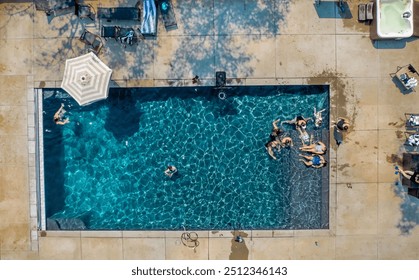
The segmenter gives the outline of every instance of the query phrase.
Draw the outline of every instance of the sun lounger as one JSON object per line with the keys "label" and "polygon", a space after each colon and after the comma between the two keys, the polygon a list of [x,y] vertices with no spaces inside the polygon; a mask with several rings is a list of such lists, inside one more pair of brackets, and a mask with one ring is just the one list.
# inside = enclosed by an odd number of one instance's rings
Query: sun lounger
{"label": "sun lounger", "polygon": [[358,21],[365,21],[366,19],[366,4],[359,4],[358,7]]}
{"label": "sun lounger", "polygon": [[415,131],[414,132],[410,131],[406,131],[405,134],[406,140],[405,144],[406,146],[415,147],[415,148],[419,146],[419,132]]}
{"label": "sun lounger", "polygon": [[154,0],[143,0],[143,4],[142,21],[140,31],[143,35],[156,35],[157,25],[157,17],[156,8]]}
{"label": "sun lounger", "polygon": [[140,18],[140,10],[136,7],[117,7],[109,8],[102,7],[98,8],[98,17],[102,19],[105,19],[109,21],[116,20],[129,20],[138,21]]}
{"label": "sun lounger", "polygon": [[103,43],[100,36],[94,34],[85,29],[79,39],[83,42],[88,46],[88,50],[89,52],[93,52],[97,55],[98,55],[103,45]]}
{"label": "sun lounger", "polygon": [[373,10],[374,6],[374,2],[370,2],[366,4],[366,20],[370,20],[370,21],[374,19],[374,12],[373,14],[374,8]]}
{"label": "sun lounger", "polygon": [[419,114],[409,113],[405,113],[406,123],[406,130],[414,130],[418,131],[419,129]]}
{"label": "sun lounger", "polygon": [[177,28],[177,23],[174,11],[173,6],[170,0],[161,0],[158,5],[166,30],[174,29]]}
{"label": "sun lounger", "polygon": [[117,40],[117,26],[113,25],[112,26],[102,25],[101,28],[101,37],[103,37],[106,41],[108,38],[112,38],[116,40]]}
{"label": "sun lounger", "polygon": [[410,64],[408,65],[402,66],[398,66],[396,72],[392,74],[390,74],[390,76],[398,80],[402,86],[403,90],[408,91],[414,91],[416,90],[414,88],[418,85],[419,75],[415,68]]}

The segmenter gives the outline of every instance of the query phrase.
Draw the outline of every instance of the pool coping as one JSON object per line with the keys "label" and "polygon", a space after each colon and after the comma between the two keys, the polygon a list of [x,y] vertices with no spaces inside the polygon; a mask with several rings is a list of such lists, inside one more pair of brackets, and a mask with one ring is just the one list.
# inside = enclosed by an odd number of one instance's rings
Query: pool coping
{"label": "pool coping", "polygon": [[[329,163],[327,166],[327,170],[323,169],[320,177],[324,178],[326,172],[328,175],[327,183],[322,180],[321,193],[322,203],[320,213],[322,222],[326,214],[328,219],[327,228],[309,229],[258,229],[254,230],[250,229],[192,230],[183,231],[175,230],[46,230],[44,177],[43,144],[43,138],[38,142],[35,136],[34,150],[35,148],[34,156],[37,166],[35,171],[31,177],[35,182],[35,186],[30,190],[34,189],[36,197],[35,201],[30,199],[31,215],[34,219],[31,223],[31,238],[33,250],[38,250],[38,237],[67,237],[90,238],[179,238],[185,232],[195,232],[199,233],[200,237],[209,238],[231,238],[240,232],[249,238],[279,238],[301,236],[310,236],[317,235],[322,236],[333,235],[333,231],[331,228],[331,213],[332,209],[331,204],[331,193],[330,136],[330,127],[327,132],[329,151],[326,159]],[[42,112],[42,97],[43,89],[48,88],[57,88],[56,85],[60,85],[61,81],[55,81],[52,85],[41,88],[32,87],[33,96],[35,96],[32,103],[34,109],[37,105],[39,111],[34,110],[33,114],[36,120],[33,128],[39,136],[43,131],[43,115],[36,112]],[[292,83],[285,83],[247,84],[246,79],[242,79],[243,83],[229,83],[225,86],[281,86],[285,85],[294,86],[301,85],[303,86],[314,85],[328,86],[329,90],[329,124],[331,124],[331,105],[332,87],[330,83],[316,84],[309,84],[298,79]],[[215,86],[204,83],[197,86],[185,84],[182,83],[178,84],[162,84],[152,86],[151,88],[160,87],[186,87]],[[126,82],[125,87],[121,86],[110,86],[110,88],[136,88],[140,86],[129,86]],[[325,213],[324,204],[324,200],[327,196],[327,213]]]}

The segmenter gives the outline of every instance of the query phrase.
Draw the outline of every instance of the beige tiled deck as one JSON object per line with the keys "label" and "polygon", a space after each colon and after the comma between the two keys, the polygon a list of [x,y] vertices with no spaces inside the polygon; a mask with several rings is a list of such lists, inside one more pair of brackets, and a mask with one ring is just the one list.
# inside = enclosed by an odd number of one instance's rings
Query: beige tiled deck
{"label": "beige tiled deck", "polygon": [[[369,26],[356,20],[358,3],[366,1],[347,0],[353,18],[341,19],[334,4],[321,4],[322,13],[330,16],[321,18],[310,0],[304,1],[267,0],[257,1],[231,0],[172,0],[176,8],[178,29],[167,32],[160,22],[157,37],[124,49],[116,42],[109,39],[99,57],[113,69],[113,85],[134,87],[139,86],[191,86],[191,78],[196,74],[200,76],[204,85],[213,85],[215,71],[225,70],[232,84],[254,85],[297,84],[331,84],[331,117],[345,116],[351,119],[353,126],[340,148],[333,144],[330,151],[330,230],[280,231],[243,231],[244,244],[234,242],[234,233],[229,231],[201,232],[196,252],[180,243],[181,232],[36,232],[35,162],[34,151],[34,87],[59,87],[63,73],[65,59],[80,55],[85,51],[77,38],[84,27],[98,33],[99,22],[81,21],[71,13],[49,21],[43,11],[36,11],[32,2],[0,3],[0,259],[9,259],[419,259],[419,200],[408,196],[403,188],[395,186],[394,166],[400,159],[403,147],[404,112],[417,112],[419,93],[403,95],[389,76],[400,65],[412,64],[419,68],[419,42],[414,37],[407,40],[372,42],[369,38]],[[95,6],[132,6],[136,0],[105,1],[87,1]]]}

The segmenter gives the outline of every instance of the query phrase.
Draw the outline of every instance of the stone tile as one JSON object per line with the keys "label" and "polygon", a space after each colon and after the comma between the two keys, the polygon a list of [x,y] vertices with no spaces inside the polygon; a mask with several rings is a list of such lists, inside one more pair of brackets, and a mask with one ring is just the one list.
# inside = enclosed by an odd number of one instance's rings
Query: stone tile
{"label": "stone tile", "polygon": [[122,235],[124,238],[164,238],[165,236],[165,232],[163,231],[124,231],[123,230]]}
{"label": "stone tile", "polygon": [[1,253],[1,259],[4,260],[16,260],[20,261],[25,260],[37,260],[39,259],[38,252],[36,251],[22,250],[24,251],[18,250],[20,251],[10,250],[2,250]]}
{"label": "stone tile", "polygon": [[26,106],[0,106],[0,135],[28,135],[27,126],[27,119],[28,115],[26,113]]}
{"label": "stone tile", "polygon": [[336,234],[337,236],[366,235],[373,235],[377,234],[377,212],[378,208],[377,187],[377,183],[365,184],[352,183],[350,188],[343,184],[338,184],[337,195],[337,225]]}
{"label": "stone tile", "polygon": [[335,72],[336,58],[335,36],[329,35],[284,35],[276,37],[276,77],[312,77],[327,71]]}
{"label": "stone tile", "polygon": [[[25,166],[28,162],[27,147],[27,138],[24,136],[8,136],[0,135],[0,147],[2,151],[0,154],[0,164],[21,165]],[[1,121],[0,126],[1,128]],[[1,111],[1,106],[0,109]]]}
{"label": "stone tile", "polygon": [[87,238],[91,237],[100,238],[118,238],[122,237],[122,231],[81,231],[80,233],[82,238]]}
{"label": "stone tile", "polygon": [[337,167],[337,183],[375,182],[377,181],[378,171],[378,166],[377,162],[378,156],[378,131],[349,131],[344,137],[344,143],[339,146],[337,153],[338,164]]}
{"label": "stone tile", "polygon": [[[216,37],[215,66],[216,71],[225,71],[228,78],[248,77],[249,78],[275,78],[275,57],[265,54],[275,52],[275,37],[262,35],[247,35],[245,36],[220,36]],[[253,55],[249,57],[248,53],[252,53]],[[247,44],[242,44],[244,40]]]}
{"label": "stone tile", "polygon": [[209,251],[208,255],[208,259],[211,260],[227,260],[235,257],[236,255],[241,257],[243,259],[248,259],[249,252],[247,248],[247,252],[244,246],[243,246],[242,250],[240,250],[241,254],[235,253],[237,254],[233,254],[234,237],[222,237],[220,238],[210,238],[209,241],[208,251]]}
{"label": "stone tile", "polygon": [[118,260],[123,259],[123,250],[122,246],[123,246],[122,238],[108,238],[82,238],[81,241],[82,259],[91,260]]}
{"label": "stone tile", "polygon": [[39,237],[39,258],[45,260],[77,260],[81,259],[81,239],[73,237],[54,237],[51,236],[47,237]]}
{"label": "stone tile", "polygon": [[2,88],[0,91],[0,106],[21,106],[26,105],[27,97],[26,93],[26,89],[21,89],[7,88],[8,89]]}
{"label": "stone tile", "polygon": [[0,39],[10,38],[15,39],[32,38],[33,34],[33,11],[31,7],[20,6],[22,7],[18,7],[12,11],[0,15],[0,25],[2,29],[1,36],[0,34]]}
{"label": "stone tile", "polygon": [[[3,217],[0,221],[0,229],[2,228],[6,229],[12,225],[10,224],[16,223],[23,224],[29,222],[29,205],[28,201],[30,196],[26,190],[25,192],[17,198],[7,198],[6,195],[11,195],[8,193],[5,194],[5,200],[1,202],[0,207],[0,217]],[[27,229],[29,233],[29,224]]]}
{"label": "stone tile", "polygon": [[404,130],[406,121],[405,113],[417,113],[417,106],[415,106],[417,102],[417,97],[415,94],[411,94],[403,95],[391,79],[384,78],[380,80],[378,106],[378,125],[379,129],[391,129]]}
{"label": "stone tile", "polygon": [[395,173],[395,165],[401,165],[402,159],[402,148],[405,141],[405,135],[401,131],[397,130],[379,130],[378,135],[378,166],[379,164],[378,173],[378,181],[381,183],[394,183],[398,177]]}
{"label": "stone tile", "polygon": [[17,90],[24,89],[27,87],[26,82],[26,77],[24,76],[12,75],[14,76],[0,76],[0,88],[2,91],[5,90],[11,90],[15,89]]}
{"label": "stone tile", "polygon": [[326,259],[328,260],[335,259],[335,237],[323,237],[315,236],[317,237],[309,236],[307,237],[302,237],[294,238],[294,259],[315,259],[317,260]]}
{"label": "stone tile", "polygon": [[317,8],[311,3],[307,3],[306,1],[296,1],[292,2],[288,1],[279,1],[278,5],[279,13],[279,34],[299,34],[303,35],[310,34],[335,34],[336,22],[334,5],[330,5],[326,2],[323,2],[322,5]]}
{"label": "stone tile", "polygon": [[202,78],[214,77],[214,40],[212,36],[178,36],[174,41],[173,37],[157,37],[157,44],[158,46],[155,51],[154,68],[154,79],[192,79],[196,74]]}
{"label": "stone tile", "polygon": [[2,174],[0,177],[0,202],[8,200],[20,199],[23,201],[27,200],[28,196],[27,182],[28,178],[28,173],[21,171],[26,169],[24,165],[19,166],[11,165],[0,165],[0,174]]}
{"label": "stone tile", "polygon": [[[199,238],[199,244],[195,251],[192,247],[188,247],[184,246],[179,238],[166,238],[166,250],[165,254],[167,260],[203,260],[208,259],[208,250],[209,250],[208,246],[209,238]],[[187,243],[191,246],[195,245]]]}
{"label": "stone tile", "polygon": [[351,77],[379,77],[379,60],[378,51],[372,47],[369,36],[357,35],[348,36],[344,35],[336,35],[336,58],[337,72],[339,75]]}
{"label": "stone tile", "polygon": [[[74,37],[77,38],[82,34],[83,28],[82,22],[78,19],[74,12],[54,17],[53,16],[49,17],[46,16],[45,12],[41,11],[36,11],[34,15],[33,24],[34,26],[33,37],[37,39],[40,38],[64,38],[62,37],[70,38]],[[90,30],[92,31],[96,33],[95,30]]]}
{"label": "stone tile", "polygon": [[294,238],[253,238],[253,245],[251,246],[252,254],[252,259],[257,260],[273,260],[277,259],[286,260],[290,260],[294,259]]}
{"label": "stone tile", "polygon": [[370,30],[370,25],[365,22],[358,22],[358,4],[363,3],[367,3],[366,1],[358,0],[353,0],[351,1],[345,1],[349,11],[346,11],[343,15],[340,11],[337,5],[337,1],[334,1],[334,7],[336,11],[337,18],[336,23],[336,34],[364,34],[369,36]]}
{"label": "stone tile", "polygon": [[112,80],[116,80],[120,79],[126,80],[153,79],[155,74],[154,71],[154,62],[156,43],[154,38],[152,41],[144,40],[140,41],[136,44],[124,48],[122,44],[114,40],[110,40],[106,41],[99,56],[100,59],[113,70],[112,76]]}
{"label": "stone tile", "polygon": [[419,68],[419,58],[414,55],[408,55],[411,53],[418,53],[419,49],[419,45],[413,41],[409,42],[405,40],[397,41],[377,41],[378,46],[377,47],[379,56],[380,66],[380,74],[381,78],[391,80],[390,74],[397,72],[397,67],[412,64],[415,68]]}
{"label": "stone tile", "polygon": [[123,255],[125,260],[165,260],[165,238],[125,238],[123,242]]}
{"label": "stone tile", "polygon": [[225,35],[240,34],[276,34],[278,31],[277,23],[279,15],[277,8],[277,1],[273,0],[247,1],[230,1],[227,6],[222,0],[214,0],[214,18],[215,34]]}
{"label": "stone tile", "polygon": [[[187,0],[172,0],[173,9],[177,23],[177,28],[169,28],[168,30],[165,28],[161,14],[159,15],[158,22],[158,30],[157,32],[158,36],[190,35],[199,36],[214,35],[214,0],[208,0],[195,1]],[[193,8],[190,7],[192,3]]]}
{"label": "stone tile", "polygon": [[[7,227],[0,228],[0,239],[1,237],[0,244],[1,250],[26,251],[30,250],[30,242],[29,227],[27,223],[16,223],[10,222]],[[2,212],[0,216],[4,217]]]}
{"label": "stone tile", "polygon": [[344,91],[338,91],[337,93],[338,105],[339,109],[336,117],[344,117],[350,119],[354,130],[376,130],[378,127],[378,108],[377,103],[379,92],[379,88],[378,79],[374,78],[355,78],[353,79],[342,79],[342,82],[347,86]]}
{"label": "stone tile", "polygon": [[2,54],[0,57],[0,75],[23,75],[32,73],[32,39],[0,39],[0,53]]}
{"label": "stone tile", "polygon": [[378,223],[378,232],[388,235],[399,235],[401,232],[399,226],[402,219],[401,205],[402,205],[404,199],[400,193],[404,190],[395,187],[394,185],[387,183],[380,183],[378,186],[378,217],[377,215]]}
{"label": "stone tile", "polygon": [[376,236],[364,236],[366,235],[354,236],[336,236],[336,259],[345,260],[373,260],[378,258],[378,241]]}
{"label": "stone tile", "polygon": [[419,257],[419,238],[416,236],[402,235],[393,235],[389,236],[384,236],[378,239],[378,259],[387,260],[408,260],[406,259],[417,260]]}
{"label": "stone tile", "polygon": [[58,38],[38,39],[33,39],[34,49],[33,65],[34,71],[34,80],[40,82],[57,81],[61,81],[64,71],[66,59],[73,58],[85,54],[85,47],[83,43],[78,40],[78,38],[68,38],[56,37]]}

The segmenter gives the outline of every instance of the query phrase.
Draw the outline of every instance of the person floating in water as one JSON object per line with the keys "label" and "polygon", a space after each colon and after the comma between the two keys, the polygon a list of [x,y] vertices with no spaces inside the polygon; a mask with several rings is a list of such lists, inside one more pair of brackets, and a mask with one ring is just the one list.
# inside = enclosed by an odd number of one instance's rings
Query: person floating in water
{"label": "person floating in water", "polygon": [[267,149],[269,155],[274,159],[277,160],[277,159],[275,155],[275,150],[280,151],[280,141],[278,140],[273,140],[275,141],[271,141],[266,144],[265,143],[266,151]]}
{"label": "person floating in water", "polygon": [[287,136],[286,137],[282,137],[280,141],[280,144],[282,148],[289,147],[293,146],[293,141],[291,137]]}
{"label": "person floating in water", "polygon": [[322,112],[326,110],[327,109],[323,109],[319,111],[316,111],[316,109],[314,106],[314,117],[315,127],[317,127],[317,128],[321,126],[322,122]]}
{"label": "person floating in water", "polygon": [[321,155],[326,153],[327,149],[326,145],[322,142],[321,141],[317,141],[317,142],[310,145],[306,145],[302,147],[298,148],[302,151],[311,153]]}
{"label": "person floating in water", "polygon": [[164,170],[165,175],[169,177],[170,178],[177,172],[177,168],[175,166],[171,165],[169,165],[165,171]]}
{"label": "person floating in water", "polygon": [[283,133],[283,130],[278,127],[278,125],[277,125],[280,120],[279,119],[274,121],[273,120],[272,125],[273,127],[270,136],[271,141],[279,140],[280,135]]}
{"label": "person floating in water", "polygon": [[64,108],[64,104],[62,102],[61,106],[54,115],[54,122],[59,125],[64,125],[69,122],[69,120],[68,118],[64,118],[64,115],[66,112]]}
{"label": "person floating in water", "polygon": [[323,156],[320,155],[308,156],[300,154],[299,155],[303,157],[304,157],[305,160],[301,159],[298,161],[302,161],[307,167],[319,168],[324,167],[327,163]]}
{"label": "person floating in water", "polygon": [[302,140],[303,144],[306,143],[308,143],[310,141],[310,137],[307,132],[306,129],[307,123],[309,120],[313,120],[310,118],[305,118],[302,116],[298,116],[294,118],[294,119],[286,121],[281,122],[281,126],[283,123],[294,124],[297,131],[299,132],[300,138]]}

